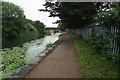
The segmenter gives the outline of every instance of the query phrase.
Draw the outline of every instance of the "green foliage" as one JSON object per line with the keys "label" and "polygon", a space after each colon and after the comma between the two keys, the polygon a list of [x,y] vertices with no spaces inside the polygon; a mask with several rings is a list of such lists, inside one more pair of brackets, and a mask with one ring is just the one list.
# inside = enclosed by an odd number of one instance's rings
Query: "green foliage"
{"label": "green foliage", "polygon": [[93,22],[93,16],[96,14],[97,10],[96,12],[97,3],[95,6],[95,3],[87,3],[81,2],[77,3],[71,2],[72,3],[65,2],[67,3],[63,2],[58,2],[54,3],[46,2],[45,6],[44,4],[45,8],[46,9],[40,9],[40,11],[50,12],[50,17],[58,17],[62,20],[59,20],[55,23],[63,22],[66,27],[67,28],[71,29],[73,28],[77,28],[85,26],[83,25],[91,24],[92,20]]}
{"label": "green foliage", "polygon": [[33,40],[39,38],[39,33],[40,32],[36,31],[32,30],[34,31],[25,31],[20,35],[22,35],[20,39],[19,37],[20,40],[18,41],[22,40],[20,41],[25,42]]}
{"label": "green foliage", "polygon": [[[14,39],[15,38],[12,38],[6,39],[2,41],[2,48],[7,48],[15,46],[21,45],[26,42],[29,41],[39,38],[39,32],[35,27],[30,24],[26,24],[24,28],[24,32],[23,30],[22,33],[20,33],[18,37]],[[17,32],[16,35],[18,35]]]}
{"label": "green foliage", "polygon": [[24,65],[25,65],[25,58],[26,48],[24,47],[20,48],[22,47],[14,47],[12,50],[8,49],[3,49],[2,54],[1,52],[2,58],[2,75],[3,73],[2,77],[5,78],[6,77],[16,70],[20,67]]}
{"label": "green foliage", "polygon": [[118,10],[114,9],[109,12],[104,12],[98,13],[97,17],[95,17],[96,21],[101,23],[102,24],[109,24],[114,23],[114,24],[118,22]]}
{"label": "green foliage", "polygon": [[49,54],[49,52],[44,53],[47,54]]}
{"label": "green foliage", "polygon": [[115,33],[117,34],[114,34],[113,39],[114,40],[117,42],[117,46],[119,46],[120,48],[120,34],[119,33]]}
{"label": "green foliage", "polygon": [[102,35],[96,36],[93,32],[95,31],[92,31],[92,37],[90,37],[90,46],[92,46],[93,50],[94,48],[96,52],[100,54],[104,57],[108,59],[114,60],[113,61],[118,63],[118,59],[119,55],[118,54],[114,54],[112,51],[112,47],[113,48],[116,46],[112,46],[110,42],[110,38],[111,38],[113,42],[114,40],[117,44],[117,47],[120,48],[120,42],[119,44],[120,40],[120,34],[117,32],[113,32],[110,30],[111,26],[113,27],[117,27],[118,30],[120,30],[119,22],[120,22],[119,18],[120,18],[119,14],[120,12],[120,8],[119,3],[113,3],[112,5],[114,6],[113,10],[107,11],[105,11],[99,12],[95,18],[95,22],[99,22],[97,23],[104,25],[104,27],[102,26],[100,26],[102,30],[106,32],[107,33],[107,37],[109,37],[109,38],[105,38],[104,40],[103,35],[105,33],[100,34]]}
{"label": "green foliage", "polygon": [[14,38],[15,38],[19,36],[21,32],[22,31],[23,31],[25,23],[26,23],[26,19],[25,21],[23,10],[18,6],[13,4],[14,3],[2,2],[2,27],[3,35],[3,39],[6,38],[11,38],[9,37]]}
{"label": "green foliage", "polygon": [[[103,38],[103,34],[97,36],[94,34],[93,33],[89,40],[89,46],[90,46],[95,50],[97,54],[101,54],[99,55],[101,56],[112,61],[116,63],[118,63],[118,59],[119,55],[118,54],[114,54],[112,51],[112,48],[113,50],[114,46],[112,46],[109,38]],[[114,38],[115,35],[112,36],[111,37],[113,41],[115,40],[116,41]],[[118,35],[116,35],[117,36],[117,40],[118,40],[118,36],[119,36],[120,39],[120,36]],[[117,44],[119,45],[119,43]],[[119,47],[120,46],[118,46],[118,47]]]}
{"label": "green foliage", "polygon": [[44,24],[39,21],[35,21],[33,22],[33,26],[35,26],[38,30],[42,30],[40,29],[45,27]]}
{"label": "green foliage", "polygon": [[59,23],[58,28],[65,30],[65,25],[64,27],[63,23]]}
{"label": "green foliage", "polygon": [[[3,43],[2,41],[3,47],[3,48],[7,47],[11,47],[22,44],[23,43],[27,41],[29,41],[33,39],[37,39],[39,37],[43,37],[44,35],[44,24],[40,22],[39,23],[41,24],[38,24],[42,27],[39,28],[38,26],[34,26],[30,24],[27,23],[27,19],[25,19],[23,11],[19,6],[15,5],[12,3],[6,2],[2,2],[2,35]],[[12,38],[12,42],[11,40]]]}
{"label": "green foliage", "polygon": [[100,78],[116,78],[120,77],[118,75],[118,65],[113,63],[112,62],[108,60],[103,57],[102,57],[98,54],[97,54],[95,50],[89,46],[87,44],[84,40],[78,38],[77,35],[73,34],[70,35],[72,36],[75,46],[76,50],[77,50],[79,62],[80,64],[81,70],[83,74],[84,78],[97,78],[95,79]]}
{"label": "green foliage", "polygon": [[48,30],[44,28],[44,35],[48,35],[49,33],[49,31]]}
{"label": "green foliage", "polygon": [[112,56],[110,55],[114,54],[112,52],[112,46],[110,44],[110,40],[106,38],[104,39],[103,40],[103,35],[98,35],[100,36],[95,36],[90,38],[90,42],[89,45],[94,49],[95,49],[96,52],[106,58],[108,58],[112,59]]}
{"label": "green foliage", "polygon": [[40,35],[40,37],[44,37],[44,29],[45,25],[39,21],[34,21],[33,24],[34,27],[39,31]]}
{"label": "green foliage", "polygon": [[120,4],[118,3],[112,3],[112,7],[113,5],[114,7],[112,10],[108,11],[103,11],[97,14],[96,18],[95,16],[95,21],[96,21],[102,24],[107,24],[105,25],[111,24],[118,25],[118,21],[119,23],[118,19],[120,16],[119,17],[120,9],[120,5],[119,7]]}
{"label": "green foliage", "polygon": [[52,46],[52,44],[50,43],[46,45],[47,48]]}
{"label": "green foliage", "polygon": [[26,30],[31,31],[38,31],[34,26],[30,24],[26,24],[25,27]]}
{"label": "green foliage", "polygon": [[19,46],[26,42],[40,38],[39,37],[39,33],[40,32],[36,31],[32,30],[34,31],[23,31],[19,37],[15,39],[6,39],[2,41],[2,48],[12,48],[14,46]]}

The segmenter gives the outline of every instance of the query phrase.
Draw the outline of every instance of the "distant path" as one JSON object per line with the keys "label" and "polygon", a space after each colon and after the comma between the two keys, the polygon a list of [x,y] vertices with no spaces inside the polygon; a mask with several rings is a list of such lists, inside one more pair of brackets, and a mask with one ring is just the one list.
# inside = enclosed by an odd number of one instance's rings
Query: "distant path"
{"label": "distant path", "polygon": [[71,38],[69,34],[66,33],[64,38],[51,54],[50,54],[43,59],[33,70],[34,71],[31,71],[29,75],[26,76],[26,78],[82,78],[82,76],[80,66],[78,59],[77,53],[76,53],[72,38]]}

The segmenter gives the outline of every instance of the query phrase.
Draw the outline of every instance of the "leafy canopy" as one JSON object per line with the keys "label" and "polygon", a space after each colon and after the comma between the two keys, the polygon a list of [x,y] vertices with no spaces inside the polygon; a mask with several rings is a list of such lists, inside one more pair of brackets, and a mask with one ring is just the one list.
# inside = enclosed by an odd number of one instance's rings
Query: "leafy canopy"
{"label": "leafy canopy", "polygon": [[45,5],[44,3],[45,9],[40,9],[40,11],[49,12],[50,12],[50,16],[48,17],[58,17],[62,20],[57,21],[56,23],[62,22],[66,27],[72,29],[82,27],[86,25],[90,24],[94,21],[93,20],[94,15],[96,15],[98,7],[103,3],[96,3],[96,4],[92,2],[88,2],[90,3],[86,2],[87,3],[82,2],[74,3],[75,2],[68,3],[70,2],[56,2],[54,3],[48,2],[47,1]]}
{"label": "leafy canopy", "polygon": [[25,20],[23,11],[19,6],[15,5],[12,3],[6,2],[2,2],[2,23],[3,29],[2,27],[3,33],[3,38],[15,38],[19,36],[21,31],[23,31],[25,23],[26,23],[26,20]]}
{"label": "leafy canopy", "polygon": [[44,35],[44,29],[45,25],[41,22],[39,21],[35,21],[34,20],[33,25],[40,33],[40,37],[43,37]]}

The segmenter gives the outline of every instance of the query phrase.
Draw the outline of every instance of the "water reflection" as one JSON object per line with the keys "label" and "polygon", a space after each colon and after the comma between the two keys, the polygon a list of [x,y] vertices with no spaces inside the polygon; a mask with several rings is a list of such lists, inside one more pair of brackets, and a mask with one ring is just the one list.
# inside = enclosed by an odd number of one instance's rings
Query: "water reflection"
{"label": "water reflection", "polygon": [[45,37],[34,41],[31,41],[26,53],[26,63],[32,59],[40,53],[46,49],[46,45],[48,44],[52,44],[56,42],[59,38],[58,36],[62,33],[56,33],[56,34],[48,36]]}

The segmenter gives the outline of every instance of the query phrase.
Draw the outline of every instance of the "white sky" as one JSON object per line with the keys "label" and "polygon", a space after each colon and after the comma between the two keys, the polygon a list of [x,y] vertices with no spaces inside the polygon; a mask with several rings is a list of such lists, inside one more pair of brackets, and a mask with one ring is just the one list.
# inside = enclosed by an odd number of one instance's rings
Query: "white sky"
{"label": "white sky", "polygon": [[54,17],[49,17],[48,18],[49,14],[48,12],[41,12],[37,10],[40,9],[44,9],[43,3],[44,5],[45,1],[46,0],[2,0],[4,1],[11,2],[19,6],[21,7],[19,8],[23,8],[24,12],[25,15],[27,19],[30,19],[34,21],[36,20],[40,20],[42,22],[47,26],[45,27],[57,27],[57,24],[51,24],[57,20],[59,20],[59,18],[58,17],[52,18]]}

